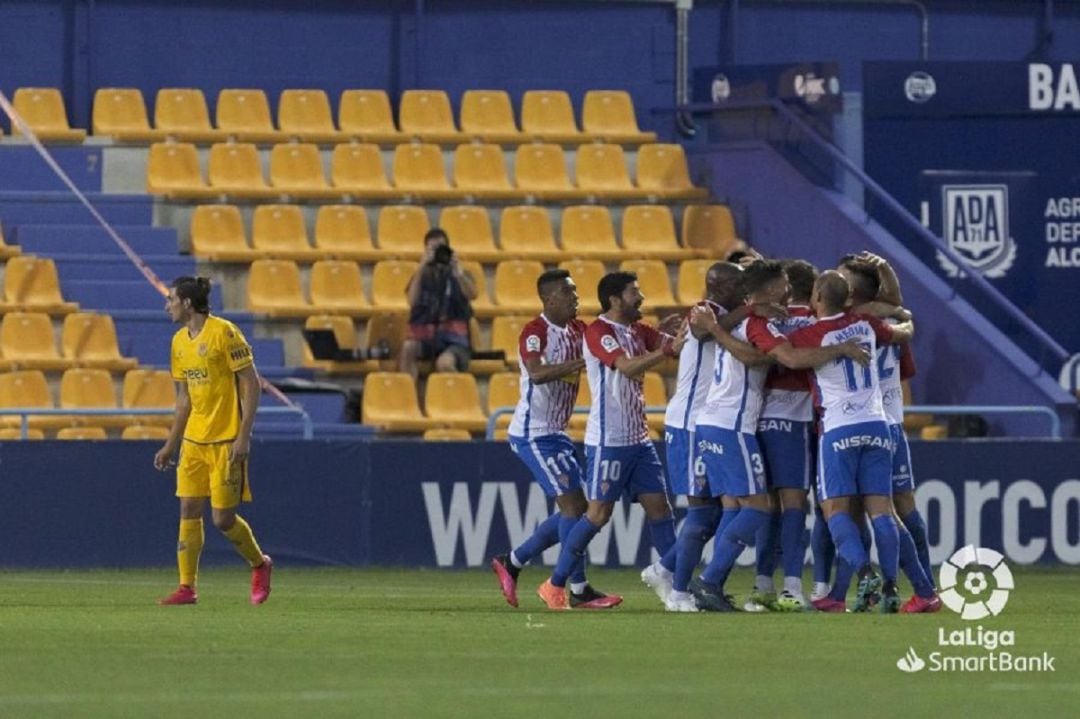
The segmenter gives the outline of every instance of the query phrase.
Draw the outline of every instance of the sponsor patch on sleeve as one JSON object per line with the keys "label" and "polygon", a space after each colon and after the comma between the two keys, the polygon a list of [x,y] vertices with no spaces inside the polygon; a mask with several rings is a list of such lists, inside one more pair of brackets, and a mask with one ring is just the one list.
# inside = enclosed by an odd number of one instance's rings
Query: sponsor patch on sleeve
{"label": "sponsor patch on sleeve", "polygon": [[608,352],[615,352],[619,347],[618,343],[615,337],[611,335],[603,335],[601,339],[601,347]]}
{"label": "sponsor patch on sleeve", "polygon": [[526,344],[526,350],[530,352],[536,352],[540,351],[541,343],[540,337],[537,335],[529,335],[526,339],[525,346]]}

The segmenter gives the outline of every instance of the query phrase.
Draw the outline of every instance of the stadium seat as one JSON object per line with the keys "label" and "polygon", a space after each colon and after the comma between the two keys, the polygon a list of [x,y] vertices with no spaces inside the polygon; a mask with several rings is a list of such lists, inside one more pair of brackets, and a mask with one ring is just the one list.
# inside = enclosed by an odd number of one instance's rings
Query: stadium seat
{"label": "stadium seat", "polygon": [[121,357],[114,321],[110,315],[90,312],[81,312],[67,315],[64,320],[61,339],[62,352],[65,359],[80,367],[99,368],[114,371],[122,371],[134,368],[138,363],[136,358]]}
{"label": "stadium seat", "polygon": [[383,90],[363,90],[355,89],[342,92],[339,103],[339,126],[341,133],[368,143],[380,143],[389,144],[402,142],[405,138],[395,126],[387,93]]}
{"label": "stadium seat", "polygon": [[168,438],[171,430],[167,427],[140,425],[131,425],[122,429],[121,439],[126,440],[163,440]]}
{"label": "stadium seat", "polygon": [[218,94],[216,106],[216,126],[220,133],[235,141],[259,143],[268,143],[278,141],[282,136],[273,126],[268,100],[264,91],[257,89],[222,89]]}
{"label": "stadium seat", "polygon": [[624,208],[622,216],[622,246],[627,254],[644,258],[668,261],[687,259],[699,256],[696,251],[680,247],[676,238],[674,219],[669,207],[661,205],[632,205]]}
{"label": "stadium seat", "polygon": [[383,346],[389,350],[391,357],[379,361],[384,368],[388,366],[396,367],[397,362],[396,358],[407,335],[407,314],[400,312],[385,312],[379,311],[368,320],[365,330],[365,347],[369,348]]}
{"label": "stadium seat", "polygon": [[118,142],[145,143],[164,137],[162,132],[151,129],[143,96],[138,88],[99,88],[95,93],[92,112],[92,131],[95,136],[109,136]]}
{"label": "stadium seat", "polygon": [[[574,441],[583,441],[588,417],[588,413],[572,413],[568,424],[567,432]],[[587,372],[581,372],[579,376],[578,392],[575,401],[574,409],[589,409],[591,405],[591,395]]]}
{"label": "stadium seat", "polygon": [[606,91],[594,90],[586,92],[582,110],[582,127],[586,134],[613,142],[630,143],[656,142],[656,132],[641,132],[636,119],[633,103],[629,93],[622,91]]}
{"label": "stadium seat", "polygon": [[486,262],[495,262],[505,257],[505,253],[496,248],[487,208],[473,206],[455,206],[442,208],[437,225],[446,232],[454,251],[463,258]]}
{"label": "stadium seat", "polygon": [[196,257],[214,262],[233,262],[248,263],[260,256],[247,243],[242,219],[238,208],[233,205],[202,205],[196,207],[192,215],[190,227],[192,252]]}
{"label": "stadium seat", "polygon": [[536,288],[536,281],[545,269],[539,261],[531,260],[505,260],[497,264],[494,279],[494,299],[501,312],[524,313],[540,313],[541,305]]}
{"label": "stadium seat", "polygon": [[208,175],[211,188],[220,193],[240,198],[257,199],[273,197],[279,194],[268,186],[265,180],[259,153],[254,145],[249,143],[217,143],[211,147],[209,156]]}
{"label": "stadium seat", "polygon": [[[59,429],[56,435],[56,440],[94,440],[99,441],[108,439],[107,432],[103,427],[97,426],[85,426],[83,427],[67,427]],[[96,417],[93,419],[101,419]]]}
{"label": "stadium seat", "polygon": [[[80,143],[86,139],[86,131],[82,129],[74,129],[69,124],[63,98],[57,88],[17,88],[14,94],[12,103],[16,111],[41,142]],[[13,133],[18,133],[18,129],[13,126]]]}
{"label": "stadium seat", "polygon": [[521,124],[523,133],[534,138],[556,143],[569,143],[580,142],[585,139],[577,127],[569,95],[564,91],[544,91],[534,90],[525,92],[522,99]]}
{"label": "stadium seat", "polygon": [[729,253],[737,248],[741,242],[736,235],[733,217],[729,208],[723,205],[688,205],[684,210],[682,221],[682,243],[684,247],[701,250],[717,260],[724,260]]}
{"label": "stadium seat", "polygon": [[425,410],[428,417],[442,425],[477,432],[486,430],[487,418],[481,407],[479,392],[475,376],[471,374],[454,372],[446,373],[436,372],[428,375],[425,393]]}
{"label": "stadium seat", "polygon": [[[304,329],[328,329],[333,331],[339,348],[343,350],[352,350],[358,347],[358,338],[353,319],[345,315],[318,314],[310,316],[305,320]],[[383,369],[379,360],[336,361],[332,360],[316,360],[306,342],[302,346],[302,365],[330,374],[344,374],[355,375]],[[369,323],[375,321],[376,314]]]}
{"label": "stadium seat", "polygon": [[[176,401],[175,384],[168,370],[132,369],[125,373],[123,383],[121,405],[126,409],[175,409]],[[132,421],[141,427],[166,428],[171,426],[173,415],[132,415]]]}
{"label": "stadium seat", "polygon": [[583,197],[583,193],[574,188],[569,181],[563,150],[559,145],[549,144],[528,144],[518,146],[515,155],[515,184],[522,194],[548,200],[562,200]]}
{"label": "stadium seat", "polygon": [[252,224],[252,246],[256,253],[263,258],[287,259],[299,262],[312,262],[322,258],[322,253],[310,246],[304,218],[300,207],[295,205],[274,205],[258,205],[254,210]]}
{"label": "stadium seat", "polygon": [[401,194],[418,196],[427,199],[442,199],[456,196],[447,180],[442,152],[438,145],[430,144],[400,144],[395,149],[393,161],[393,179],[395,187]]}
{"label": "stadium seat", "polygon": [[587,314],[598,314],[601,309],[597,290],[600,279],[605,275],[605,266],[600,260],[572,259],[559,262],[559,268],[568,270],[578,289],[579,301],[579,312]]}
{"label": "stadium seat", "polygon": [[[40,370],[19,371],[0,373],[0,408],[6,409],[17,408],[33,408],[54,409],[55,407],[44,373]],[[69,426],[72,422],[72,417],[56,415],[31,415],[28,422],[29,426],[38,430]],[[0,424],[9,427],[19,427],[21,423],[20,415],[0,415]]]}
{"label": "stadium seat", "polygon": [[647,144],[639,147],[637,155],[637,187],[643,192],[665,199],[703,199],[708,196],[708,189],[695,187],[690,180],[685,152],[682,146],[677,144]]}
{"label": "stadium seat", "polygon": [[278,105],[278,127],[283,135],[305,142],[330,143],[339,141],[345,137],[334,128],[328,97],[324,90],[313,89],[291,89],[282,91]]}
{"label": "stadium seat", "polygon": [[371,425],[388,432],[419,432],[442,425],[424,416],[420,412],[416,391],[416,385],[411,376],[406,373],[392,372],[375,372],[366,376],[362,401],[362,416],[364,424]]}
{"label": "stadium seat", "polygon": [[78,308],[77,303],[63,301],[55,264],[52,259],[38,257],[31,255],[19,255],[8,260],[4,268],[4,303],[0,305],[0,312],[20,311],[35,312],[43,312],[54,315],[75,312]]}
{"label": "stadium seat", "polygon": [[424,250],[424,236],[430,228],[430,223],[425,209],[421,207],[400,205],[401,206],[385,206],[380,209],[377,218],[376,231],[379,250],[389,257],[397,257],[414,259],[420,257]]}
{"label": "stadium seat", "polygon": [[371,313],[373,309],[365,296],[359,267],[355,262],[339,260],[323,260],[312,264],[310,282],[310,293],[312,305],[321,312],[354,316],[365,316]]}
{"label": "stadium seat", "polygon": [[[59,395],[59,407],[66,409],[118,409],[116,393],[112,378],[108,371],[103,369],[75,368],[65,371],[61,377]],[[108,427],[122,427],[132,423],[130,416],[114,415],[96,416],[78,415],[68,424],[81,427],[93,426]]]}
{"label": "stadium seat", "polygon": [[372,305],[381,313],[385,311],[408,311],[409,307],[406,290],[409,281],[418,268],[418,263],[414,261],[392,260],[382,260],[375,264],[372,273]]}
{"label": "stadium seat", "polygon": [[660,407],[660,411],[652,412],[647,412],[647,424],[651,431],[664,432],[664,417],[668,399],[664,380],[659,372],[652,371],[645,373],[643,377],[644,387],[644,397],[646,407]]}
{"label": "stadium seat", "polygon": [[371,144],[340,144],[334,147],[331,163],[331,178],[334,188],[341,193],[365,199],[383,199],[400,196],[402,193],[392,187],[386,176],[381,153],[377,145]]}
{"label": "stadium seat", "polygon": [[518,367],[520,358],[519,349],[519,341],[521,332],[525,325],[532,320],[533,316],[521,315],[506,315],[496,317],[492,320],[491,331],[491,350],[504,351],[507,365],[514,368]]}
{"label": "stadium seat", "polygon": [[591,205],[565,207],[562,215],[561,226],[561,245],[564,256],[569,258],[609,260],[613,261],[625,256],[625,252],[617,245],[611,216],[607,207]]}
{"label": "stadium seat", "polygon": [[383,254],[373,246],[366,210],[354,205],[325,205],[318,208],[314,232],[316,249],[331,258],[336,259],[360,261],[375,261]]}
{"label": "stadium seat", "polygon": [[317,146],[309,143],[284,143],[273,146],[270,157],[270,184],[276,189],[292,197],[306,199],[323,199],[340,197],[341,193],[331,188],[326,181],[321,157]]}
{"label": "stadium seat", "polygon": [[199,143],[213,142],[221,138],[221,134],[211,127],[206,101],[201,90],[190,88],[162,88],[156,93],[154,112],[154,125],[157,131],[175,140]]}
{"label": "stadium seat", "polygon": [[0,225],[0,261],[5,260],[18,255],[21,254],[21,247],[18,245],[12,245],[7,243],[4,237],[2,225]]}
{"label": "stadium seat", "polygon": [[455,149],[453,170],[455,186],[462,195],[483,199],[507,199],[520,196],[522,193],[514,188],[509,182],[503,150],[497,145],[489,144],[461,144]]}
{"label": "stadium seat", "polygon": [[545,262],[555,262],[563,258],[563,253],[556,245],[548,208],[533,206],[514,206],[504,208],[501,212],[499,224],[500,246],[505,256],[535,259]]}
{"label": "stadium seat", "polygon": [[[521,376],[519,372],[501,372],[492,375],[489,379],[488,386],[487,404],[489,418],[496,410],[505,408],[513,410],[519,401]],[[512,413],[501,414],[496,420],[495,429],[506,431],[513,417]]]}
{"label": "stadium seat", "polygon": [[0,365],[3,369],[33,369],[50,371],[67,369],[75,365],[71,359],[62,357],[57,349],[52,322],[48,314],[37,312],[8,312],[0,322],[0,352],[2,359]]}
{"label": "stadium seat", "polygon": [[516,143],[522,141],[522,135],[515,123],[509,95],[504,91],[478,90],[470,90],[463,93],[460,111],[460,124],[462,132],[486,142],[497,143]]}
{"label": "stadium seat", "polygon": [[201,172],[198,155],[194,145],[187,143],[163,143],[154,143],[150,149],[147,166],[147,191],[152,194],[185,198],[208,198],[219,194],[208,186]]}
{"label": "stadium seat", "polygon": [[468,430],[457,428],[434,428],[426,430],[423,434],[424,441],[471,441],[472,436]]}
{"label": "stadium seat", "polygon": [[476,285],[478,296],[471,301],[472,310],[477,317],[490,317],[498,313],[499,309],[492,301],[486,279],[486,274],[481,264],[474,260],[461,260],[461,265],[464,272],[470,275]]}
{"label": "stadium seat", "polygon": [[306,317],[317,310],[304,298],[299,269],[296,263],[290,260],[258,259],[251,264],[247,285],[247,307],[251,312],[272,317]]}
{"label": "stadium seat", "polygon": [[626,159],[622,147],[616,144],[585,144],[578,147],[576,158],[576,176],[578,189],[590,195],[604,199],[635,199],[645,197],[646,193],[636,188],[631,184],[626,165]]}
{"label": "stadium seat", "polygon": [[401,94],[399,112],[399,126],[403,134],[436,144],[445,144],[457,142],[462,139],[455,126],[448,96],[443,90],[406,90]]}
{"label": "stadium seat", "polygon": [[704,259],[683,260],[679,268],[677,289],[680,304],[687,306],[698,303],[705,295],[705,279],[709,268],[714,264],[716,260]]}
{"label": "stadium seat", "polygon": [[645,305],[654,311],[661,307],[674,307],[678,305],[673,295],[668,273],[667,265],[662,260],[642,259],[630,259],[622,261],[619,270],[637,273],[641,291],[645,297]]}
{"label": "stadium seat", "polygon": [[[23,440],[21,428],[7,427],[9,428],[0,428],[0,440]],[[41,429],[28,429],[26,439],[29,440],[44,440],[45,436]]]}

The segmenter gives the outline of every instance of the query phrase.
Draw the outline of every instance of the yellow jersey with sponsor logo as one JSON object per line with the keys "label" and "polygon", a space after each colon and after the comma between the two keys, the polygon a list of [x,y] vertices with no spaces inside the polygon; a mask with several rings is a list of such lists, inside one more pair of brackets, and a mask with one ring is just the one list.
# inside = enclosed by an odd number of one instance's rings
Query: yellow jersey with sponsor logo
{"label": "yellow jersey with sponsor logo", "polygon": [[251,348],[242,333],[233,323],[215,316],[209,316],[201,331],[193,338],[186,327],[181,328],[173,337],[171,349],[171,373],[174,380],[186,383],[191,403],[191,412],[184,433],[184,439],[200,443],[211,443],[231,441],[237,437],[241,414],[236,373],[253,363]]}

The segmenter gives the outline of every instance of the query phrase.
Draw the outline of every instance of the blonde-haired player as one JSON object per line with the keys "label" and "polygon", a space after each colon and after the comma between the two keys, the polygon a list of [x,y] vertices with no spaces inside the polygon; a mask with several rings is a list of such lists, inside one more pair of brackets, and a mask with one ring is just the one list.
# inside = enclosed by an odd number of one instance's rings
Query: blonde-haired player
{"label": "blonde-haired player", "polygon": [[196,604],[196,587],[199,559],[204,541],[203,518],[207,497],[211,503],[213,523],[252,567],[251,602],[259,605],[269,597],[272,560],[262,552],[248,524],[236,512],[241,501],[251,501],[247,470],[250,439],[260,392],[259,380],[249,343],[233,323],[209,314],[210,280],[200,277],[180,277],[172,283],[165,306],[172,320],[181,325],[171,341],[171,374],[177,385],[176,416],[168,439],[154,457],[154,467],[165,472],[180,449],[176,495],[180,500],[180,525],[177,552],[180,588],[158,602],[164,605]]}

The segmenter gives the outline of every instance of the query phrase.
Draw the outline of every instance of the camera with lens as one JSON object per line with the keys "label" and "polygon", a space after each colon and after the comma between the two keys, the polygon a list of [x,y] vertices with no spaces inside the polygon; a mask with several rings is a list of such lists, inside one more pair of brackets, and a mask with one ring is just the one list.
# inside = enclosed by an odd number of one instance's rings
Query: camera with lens
{"label": "camera with lens", "polygon": [[391,349],[387,339],[380,339],[375,345],[367,348],[357,350],[357,359],[381,360],[390,358],[391,354]]}
{"label": "camera with lens", "polygon": [[451,262],[454,254],[452,249],[449,245],[441,244],[435,248],[433,256],[433,263],[437,265],[449,265]]}

